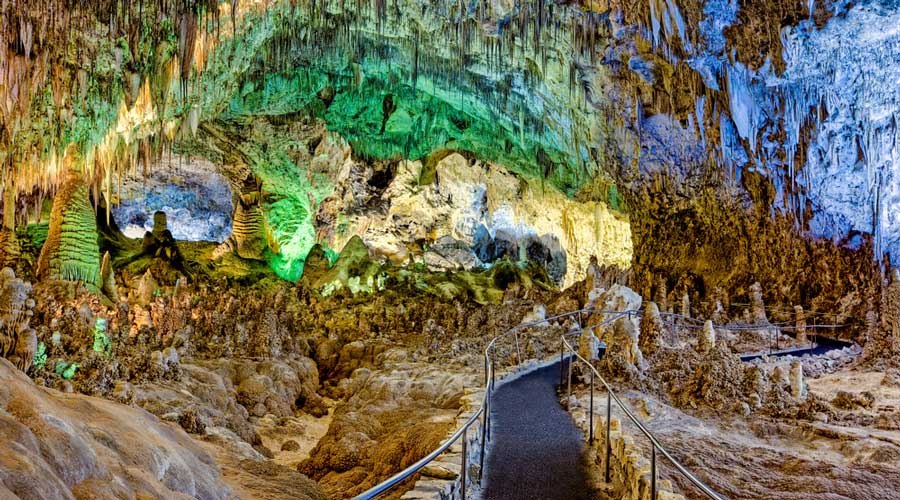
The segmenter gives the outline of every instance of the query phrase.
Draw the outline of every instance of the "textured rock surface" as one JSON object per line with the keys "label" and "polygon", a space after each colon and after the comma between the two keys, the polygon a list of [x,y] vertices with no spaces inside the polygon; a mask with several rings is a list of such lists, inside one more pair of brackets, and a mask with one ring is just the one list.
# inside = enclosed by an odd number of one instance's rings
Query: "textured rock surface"
{"label": "textured rock surface", "polygon": [[217,166],[208,161],[168,155],[152,167],[152,171],[148,176],[143,172],[134,172],[124,178],[116,191],[112,213],[125,235],[135,239],[143,237],[144,233],[153,230],[152,213],[163,210],[167,215],[170,230],[175,240],[223,242],[231,232],[232,216],[232,194],[228,181],[222,174]]}
{"label": "textured rock surface", "polygon": [[67,180],[55,198],[50,220],[50,228],[47,239],[41,251],[36,273],[41,278],[75,281],[81,281],[87,284],[100,287],[100,267],[101,261],[97,238],[97,228],[95,214],[89,198],[88,188],[82,180],[76,177]]}
{"label": "textured rock surface", "polygon": [[300,470],[317,479],[332,496],[346,497],[360,493],[417,460],[440,443],[456,417],[464,387],[477,385],[474,378],[448,374],[443,370],[429,366],[412,364],[404,361],[406,354],[398,349],[381,354],[380,369],[359,368],[340,385],[345,401],[335,409],[332,423],[327,433],[312,451],[309,459],[300,465]]}
{"label": "textured rock surface", "polygon": [[317,214],[317,234],[330,248],[342,248],[352,236],[358,235],[374,253],[399,264],[424,259],[426,264],[437,269],[466,269],[489,264],[500,258],[527,259],[545,266],[554,282],[564,287],[584,279],[592,255],[602,264],[628,267],[631,258],[630,235],[627,222],[609,210],[604,203],[590,202],[580,203],[567,198],[554,187],[524,179],[500,166],[469,159],[458,153],[450,152],[446,156],[424,161],[401,161],[391,165],[381,165],[378,173],[371,166],[346,157],[335,181],[335,193],[324,201]]}
{"label": "textured rock surface", "polygon": [[[614,363],[620,359],[629,364],[642,369],[645,363],[639,346],[640,326],[640,318],[636,315],[627,315],[618,318],[612,323],[601,328],[598,337],[605,342],[607,349],[604,359],[607,364]],[[601,292],[596,301],[597,309],[607,311],[640,311],[643,298],[632,290],[624,286],[615,284],[609,290]],[[594,314],[589,317],[587,323],[592,326],[608,319],[606,314]]]}
{"label": "textured rock surface", "polygon": [[105,498],[138,497],[162,499],[183,498],[228,499],[231,491],[221,481],[220,473],[209,455],[201,449],[180,429],[160,421],[147,412],[100,399],[77,395],[65,395],[56,391],[36,387],[30,380],[4,360],[0,359],[0,418],[3,422],[2,458],[0,462],[0,483],[16,498],[30,499]]}
{"label": "textured rock surface", "polygon": [[26,373],[35,360],[35,356],[38,346],[36,331],[30,326],[35,301],[31,298],[32,288],[31,284],[16,277],[12,269],[4,267],[0,272],[0,357],[4,357],[20,370]]}

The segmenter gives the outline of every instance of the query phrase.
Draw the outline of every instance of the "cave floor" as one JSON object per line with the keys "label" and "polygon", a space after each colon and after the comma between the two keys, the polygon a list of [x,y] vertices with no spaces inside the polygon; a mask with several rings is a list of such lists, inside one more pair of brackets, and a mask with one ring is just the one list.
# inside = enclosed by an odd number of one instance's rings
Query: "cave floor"
{"label": "cave floor", "polygon": [[[644,392],[626,391],[620,393],[632,410],[669,451],[702,480],[727,498],[756,499],[826,499],[831,500],[898,499],[896,487],[900,482],[900,468],[896,465],[900,454],[900,431],[882,428],[878,416],[893,416],[900,401],[900,391],[891,383],[883,381],[884,373],[861,370],[844,370],[809,381],[809,392],[830,401],[838,389],[854,392],[869,391],[876,396],[872,408],[859,408],[839,413],[824,421],[793,420],[754,414],[747,417],[732,413],[717,414],[708,410],[677,409]],[[670,480],[689,500],[705,498],[667,464],[662,463],[659,477]],[[650,456],[647,440],[635,438],[634,443],[644,456]],[[576,405],[586,409],[588,392],[579,387]],[[635,437],[639,431],[622,418],[625,432]],[[595,411],[605,412],[605,397],[595,403]]]}

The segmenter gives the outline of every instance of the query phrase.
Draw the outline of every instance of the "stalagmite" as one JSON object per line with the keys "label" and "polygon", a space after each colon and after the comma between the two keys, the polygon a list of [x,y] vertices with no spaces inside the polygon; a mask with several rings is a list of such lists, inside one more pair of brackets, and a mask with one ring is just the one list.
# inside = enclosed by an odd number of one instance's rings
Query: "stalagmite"
{"label": "stalagmite", "polygon": [[31,284],[17,278],[14,271],[7,266],[0,271],[0,357],[5,357],[19,369],[27,372],[32,363],[37,346],[37,336],[35,331],[30,325],[30,321],[33,314],[34,301],[30,297],[32,290]]}
{"label": "stalagmite", "polygon": [[687,292],[685,292],[682,297],[681,306],[681,315],[690,319],[691,315],[691,311],[690,300],[689,296]]}
{"label": "stalagmite", "polygon": [[216,251],[217,257],[227,251],[232,251],[240,257],[247,259],[264,260],[266,251],[269,246],[269,240],[265,223],[264,213],[257,203],[246,204],[242,201],[235,204],[233,219],[232,233],[229,237]]}
{"label": "stalagmite", "polygon": [[114,273],[111,260],[110,254],[108,251],[104,253],[101,264],[101,290],[108,298],[114,302],[118,301],[119,297],[116,285]]}
{"label": "stalagmite", "polygon": [[791,393],[793,397],[801,401],[805,399],[807,394],[807,390],[803,376],[803,364],[798,360],[796,360],[791,363],[790,374],[790,381]]}
{"label": "stalagmite", "polygon": [[755,282],[750,288],[751,314],[751,320],[758,325],[765,325],[769,324],[766,313],[765,306],[763,299],[762,288],[760,282]]}
{"label": "stalagmite", "polygon": [[89,199],[88,188],[76,174],[67,180],[54,200],[47,239],[41,251],[37,267],[37,276],[42,279],[51,279],[82,282],[100,288],[100,258],[95,214]]}
{"label": "stalagmite", "polygon": [[707,352],[714,348],[716,341],[716,334],[715,329],[711,320],[707,320],[704,324],[703,328],[698,339],[697,349],[701,352]]}
{"label": "stalagmite", "polygon": [[789,386],[791,382],[790,377],[789,371],[784,365],[778,364],[773,370],[771,374],[771,380],[773,384],[784,387]]}
{"label": "stalagmite", "polygon": [[796,340],[801,343],[807,343],[806,328],[807,325],[805,313],[803,307],[799,305],[794,306],[796,322]]}
{"label": "stalagmite", "polygon": [[714,301],[714,309],[711,318],[715,324],[723,325],[728,323],[729,319],[727,311],[730,304],[728,295],[722,287],[717,286],[713,290],[712,298]]}
{"label": "stalagmite", "polygon": [[0,264],[7,266],[14,266],[15,262],[19,255],[19,244],[15,232],[15,215],[16,193],[13,186],[9,185],[3,189],[3,215],[2,228],[0,228]]}
{"label": "stalagmite", "polygon": [[668,303],[667,294],[668,296],[667,286],[665,278],[661,276],[656,276],[656,288],[655,301],[660,311],[668,311]]}
{"label": "stalagmite", "polygon": [[578,349],[581,356],[588,360],[596,360],[599,356],[599,352],[600,342],[596,335],[594,334],[593,329],[590,328],[583,330],[579,338],[579,344]]}
{"label": "stalagmite", "polygon": [[716,324],[724,324],[728,323],[728,318],[723,306],[720,301],[716,300],[714,305],[714,309],[713,313],[711,317],[712,321]]}
{"label": "stalagmite", "polygon": [[162,234],[168,230],[168,225],[167,216],[164,211],[156,211],[153,216],[153,222],[152,235],[158,236]]}
{"label": "stalagmite", "polygon": [[886,295],[884,299],[885,303],[882,310],[882,322],[884,329],[888,334],[895,349],[900,347],[900,269],[893,268],[891,271],[891,279],[886,291]]}
{"label": "stalagmite", "polygon": [[649,355],[655,352],[661,344],[661,337],[664,326],[660,317],[660,313],[657,305],[653,302],[648,302],[645,308],[644,314],[640,322],[639,347],[642,352]]}

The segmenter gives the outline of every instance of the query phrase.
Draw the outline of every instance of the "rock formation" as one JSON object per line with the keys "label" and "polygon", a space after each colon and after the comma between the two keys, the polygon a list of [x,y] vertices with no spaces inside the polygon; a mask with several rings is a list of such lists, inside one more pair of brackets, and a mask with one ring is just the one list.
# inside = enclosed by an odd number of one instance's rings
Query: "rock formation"
{"label": "rock formation", "polygon": [[71,173],[54,200],[47,239],[41,251],[36,273],[39,278],[46,279],[77,281],[98,288],[101,284],[100,266],[101,262],[97,238],[97,228],[95,216],[89,197],[88,188],[77,173]]}
{"label": "rock formation", "polygon": [[752,323],[759,325],[768,325],[769,321],[766,314],[765,305],[763,300],[762,287],[759,282],[755,282],[750,288],[750,298],[751,312],[750,312]]}
{"label": "rock formation", "polygon": [[110,254],[107,250],[104,254],[102,259],[100,268],[101,284],[101,291],[110,299],[116,303],[119,299],[118,291],[116,285],[115,277]]}
{"label": "rock formation", "polygon": [[[600,337],[607,346],[605,360],[618,358],[638,368],[643,368],[644,364],[643,355],[639,347],[640,331],[640,325],[638,316],[635,314],[622,316],[601,329]],[[642,303],[642,298],[632,290],[626,287],[616,284],[600,295],[597,301],[602,311],[639,311]],[[593,315],[588,324],[598,324],[603,320],[608,319],[606,314]]]}
{"label": "rock formation", "polygon": [[36,332],[30,325],[31,318],[33,314],[34,301],[31,297],[32,285],[16,277],[14,271],[9,268],[3,268],[0,272],[0,357],[6,358],[17,368],[26,373],[33,363],[38,344]]}
{"label": "rock formation", "polygon": [[801,343],[807,343],[807,338],[806,329],[807,325],[806,320],[806,316],[802,306],[798,305],[794,305],[795,321],[795,326],[796,340]]}
{"label": "rock formation", "polygon": [[791,393],[793,397],[799,400],[805,399],[807,395],[806,385],[803,376],[803,364],[799,361],[792,361],[790,368],[790,381]]}
{"label": "rock formation", "polygon": [[80,497],[177,499],[204,498],[213,500],[230,498],[232,493],[222,482],[220,474],[209,455],[180,429],[160,421],[145,411],[100,399],[77,395],[64,395],[59,392],[35,387],[34,383],[4,360],[0,358],[0,380],[4,397],[0,399],[0,420],[6,432],[0,444],[0,491],[15,498],[63,499]]}
{"label": "rock formation", "polygon": [[243,258],[250,259],[263,260],[265,251],[268,247],[263,211],[257,203],[244,201],[244,197],[241,197],[241,201],[234,206],[232,234],[226,242],[235,253]]}
{"label": "rock formation", "polygon": [[652,355],[659,347],[662,343],[662,337],[664,329],[659,310],[655,302],[647,302],[644,311],[643,316],[640,321],[640,328],[639,347],[642,353],[648,355]]}
{"label": "rock formation", "polygon": [[882,324],[885,331],[889,337],[891,346],[896,350],[900,345],[900,269],[891,269],[889,284],[885,292],[884,305],[882,309]]}
{"label": "rock formation", "polygon": [[707,352],[716,346],[716,332],[711,320],[707,320],[704,324],[699,336],[697,346],[698,351],[703,352]]}
{"label": "rock formation", "polygon": [[12,187],[5,188],[2,193],[3,201],[3,213],[2,226],[0,226],[0,265],[7,266],[14,266],[20,254],[19,244],[15,232],[16,198],[16,190]]}
{"label": "rock formation", "polygon": [[[643,321],[629,314],[581,336],[579,350],[593,356],[598,336],[608,345],[602,365],[623,388],[664,397],[699,421],[726,411],[759,434],[843,433],[842,426],[897,428],[886,411],[895,401],[868,402],[868,415],[840,415],[803,382],[852,364],[857,346],[793,363],[765,356],[748,366],[731,349],[768,348],[794,307],[798,342],[806,339],[805,311],[827,311],[846,326],[833,334],[866,344],[868,368],[878,367],[890,387],[900,345],[900,274],[896,273],[900,235],[900,124],[900,10],[895,2],[822,2],[653,0],[649,2],[379,2],[42,0],[2,2],[0,17],[0,177],[3,185],[0,272],[0,354],[35,380],[34,386],[0,359],[0,418],[9,422],[0,485],[45,498],[228,496],[211,462],[175,423],[213,449],[230,448],[234,473],[281,478],[301,485],[298,497],[321,498],[323,493],[290,467],[277,467],[261,458],[313,450],[300,465],[335,498],[358,493],[427,453],[445,435],[477,370],[484,341],[525,319],[541,322],[513,346],[497,347],[499,364],[555,354],[557,333],[574,324],[545,318],[580,307],[636,312],[647,299]],[[216,243],[176,241],[176,227],[197,216],[165,218],[169,200],[193,182],[154,170],[180,161],[217,179],[198,209],[229,207],[231,224],[218,224]],[[264,441],[259,428],[282,428],[303,418],[323,418],[321,442]],[[694,347],[668,338],[659,311],[707,320]],[[859,476],[892,478],[897,446],[865,450],[852,435],[855,463],[882,462]],[[745,453],[755,468],[729,497],[778,481],[764,474],[781,456]],[[117,204],[140,235],[154,210],[153,227],[140,242],[119,234],[111,217]],[[142,412],[73,395],[63,397],[47,387],[102,396],[143,408],[174,425],[164,424]],[[148,176],[167,185],[130,201],[128,188]],[[814,491],[852,482],[835,465]],[[739,339],[712,323],[755,328],[759,338]],[[651,419],[668,419],[648,398],[635,397]],[[728,297],[751,304],[742,323]],[[610,318],[599,313],[577,321],[589,327]],[[694,327],[684,318],[673,336]]]}

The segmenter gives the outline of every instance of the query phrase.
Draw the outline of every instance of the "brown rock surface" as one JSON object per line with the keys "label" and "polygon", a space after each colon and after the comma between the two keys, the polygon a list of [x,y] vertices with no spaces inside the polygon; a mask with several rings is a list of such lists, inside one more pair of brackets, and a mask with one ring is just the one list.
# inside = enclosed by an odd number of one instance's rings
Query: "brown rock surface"
{"label": "brown rock surface", "polygon": [[65,395],[53,390],[37,387],[23,374],[6,361],[0,359],[0,483],[16,497],[25,499],[114,498],[153,498],[162,500],[186,498],[213,499],[229,499],[230,491],[221,480],[220,474],[211,457],[198,446],[179,428],[161,421],[145,411],[104,400],[80,395]]}

